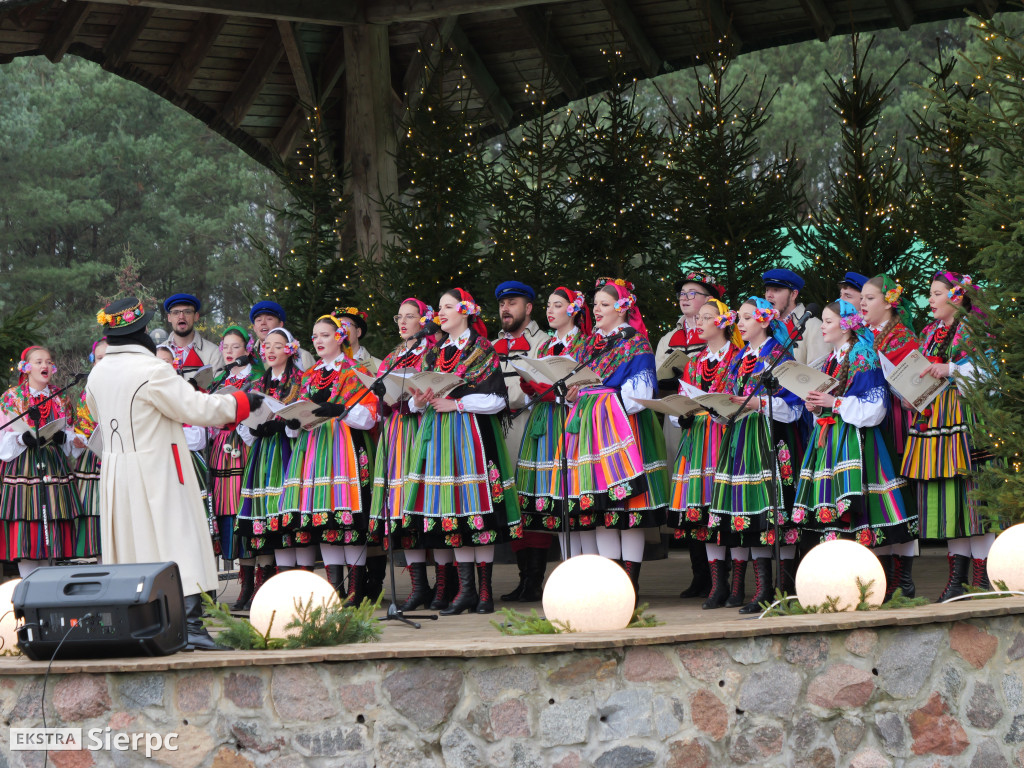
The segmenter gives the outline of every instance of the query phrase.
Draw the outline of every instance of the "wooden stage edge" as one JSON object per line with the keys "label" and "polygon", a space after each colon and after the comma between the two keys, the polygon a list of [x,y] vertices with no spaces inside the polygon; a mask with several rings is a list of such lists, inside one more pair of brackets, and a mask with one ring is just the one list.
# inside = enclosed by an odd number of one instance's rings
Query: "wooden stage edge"
{"label": "wooden stage edge", "polygon": [[[348,646],[281,651],[226,651],[178,653],[170,656],[57,661],[51,667],[54,674],[91,673],[143,673],[159,671],[394,659],[493,657],[684,643],[722,639],[844,631],[867,628],[913,626],[988,619],[1024,613],[1024,598],[973,599],[906,609],[764,618],[740,616],[734,609],[701,610],[699,600],[680,600],[676,595],[684,564],[675,554],[667,560],[644,564],[650,592],[641,578],[641,597],[651,605],[649,609],[663,624],[655,627],[617,631],[505,637],[490,624],[501,619],[501,612],[490,615],[462,615],[422,621],[420,630],[395,622],[384,622],[381,641]],[[22,657],[0,657],[0,677],[14,675],[37,675],[46,672],[47,662],[34,662]],[[927,585],[926,595],[933,592],[946,558],[921,558],[919,587]],[[503,576],[496,586],[513,585],[514,566],[499,566]],[[511,604],[526,613],[533,607],[540,613],[540,604]],[[401,593],[408,586],[403,575]]]}

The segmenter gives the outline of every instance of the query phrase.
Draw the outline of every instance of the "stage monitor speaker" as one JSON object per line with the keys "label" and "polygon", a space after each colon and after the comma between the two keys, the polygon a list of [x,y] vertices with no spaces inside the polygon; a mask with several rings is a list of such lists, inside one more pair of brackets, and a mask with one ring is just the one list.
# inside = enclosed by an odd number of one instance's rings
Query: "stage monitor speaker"
{"label": "stage monitor speaker", "polygon": [[60,566],[39,568],[27,576],[16,588],[13,595],[15,617],[26,622],[19,632],[19,648],[32,660],[105,658],[132,656],[163,656],[182,650],[187,643],[183,590],[177,565],[173,562],[140,564]]}

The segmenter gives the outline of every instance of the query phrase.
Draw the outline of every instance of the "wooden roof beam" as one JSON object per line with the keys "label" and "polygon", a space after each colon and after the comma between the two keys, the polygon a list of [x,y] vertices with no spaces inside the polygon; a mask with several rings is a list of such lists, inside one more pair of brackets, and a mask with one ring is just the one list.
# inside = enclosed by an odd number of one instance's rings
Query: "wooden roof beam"
{"label": "wooden roof beam", "polygon": [[117,68],[124,62],[147,25],[154,12],[153,8],[130,7],[125,12],[121,20],[115,28],[103,49],[104,58],[103,67],[109,69]]}
{"label": "wooden roof beam", "polygon": [[524,25],[528,34],[540,52],[548,69],[553,75],[570,101],[581,98],[585,93],[585,83],[578,73],[570,57],[560,44],[552,28],[549,16],[533,7],[516,8],[516,15]]}
{"label": "wooden roof beam", "polygon": [[893,19],[896,25],[900,30],[905,31],[914,23],[915,13],[908,0],[886,0],[886,4]]}
{"label": "wooden roof beam", "polygon": [[707,6],[707,12],[713,34],[726,43],[726,47],[735,55],[742,49],[743,43],[732,22],[732,17],[727,11],[721,0],[706,0]]}
{"label": "wooden roof beam", "polygon": [[281,159],[286,161],[298,144],[298,137],[306,124],[306,112],[301,103],[297,101],[271,143],[275,152]]}
{"label": "wooden roof beam", "polygon": [[514,110],[500,91],[499,87],[480,56],[470,42],[464,31],[457,24],[450,37],[450,45],[461,57],[463,69],[502,130],[508,127],[514,114]]}
{"label": "wooden roof beam", "polygon": [[229,98],[222,110],[223,117],[231,126],[238,127],[252,106],[266,82],[284,54],[280,32],[276,26],[274,26],[250,62],[235,91]]}
{"label": "wooden roof beam", "polygon": [[316,104],[310,65],[299,37],[297,25],[291,21],[278,20],[277,27],[295,84],[298,97],[301,103],[311,106]]}
{"label": "wooden roof beam", "polygon": [[834,19],[822,0],[800,0],[802,6],[807,16],[810,18],[812,26],[818,39],[822,42],[828,41],[834,32],[836,24]]}
{"label": "wooden roof beam", "polygon": [[346,62],[343,30],[339,31],[334,41],[321,61],[316,82],[317,96],[317,105],[323,105],[341,79],[346,69]]}
{"label": "wooden roof beam", "polygon": [[167,81],[171,88],[180,93],[185,93],[226,23],[227,16],[208,14],[201,17],[195,24],[190,32],[189,39],[179,56],[169,70]]}
{"label": "wooden roof beam", "polygon": [[419,43],[417,52],[412,58],[403,77],[403,87],[405,94],[405,105],[408,110],[414,110],[419,103],[438,69],[445,50],[458,23],[456,15],[439,19],[436,19]]}
{"label": "wooden roof beam", "polygon": [[60,14],[40,46],[40,52],[53,63],[60,63],[93,7],[89,2],[77,2],[72,0]]}
{"label": "wooden roof beam", "polygon": [[565,2],[570,0],[375,0],[366,4],[366,22],[371,23],[387,23],[405,21],[428,21],[433,19],[479,12],[499,11],[534,5],[548,5]]}
{"label": "wooden roof beam", "polygon": [[661,72],[664,60],[659,56],[626,0],[601,0],[604,6],[629,47],[640,62],[642,68],[648,76],[654,76]]}

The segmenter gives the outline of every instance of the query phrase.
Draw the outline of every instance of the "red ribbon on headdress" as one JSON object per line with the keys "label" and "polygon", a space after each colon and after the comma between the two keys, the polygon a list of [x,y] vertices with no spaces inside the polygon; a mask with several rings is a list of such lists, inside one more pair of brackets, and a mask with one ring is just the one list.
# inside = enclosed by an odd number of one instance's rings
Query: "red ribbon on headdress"
{"label": "red ribbon on headdress", "polygon": [[[469,327],[473,329],[477,334],[486,339],[487,337],[487,329],[485,324],[479,314],[467,316],[469,320]],[[460,296],[460,300],[476,304],[475,300],[469,292],[459,287],[457,287],[452,290]]]}
{"label": "red ribbon on headdress", "polygon": [[582,307],[573,317],[583,336],[591,336],[593,328],[593,318],[590,309],[585,300],[585,295],[581,292],[575,291],[565,286],[559,286],[555,292],[562,292],[567,298],[570,303],[575,303],[578,299],[582,299]]}

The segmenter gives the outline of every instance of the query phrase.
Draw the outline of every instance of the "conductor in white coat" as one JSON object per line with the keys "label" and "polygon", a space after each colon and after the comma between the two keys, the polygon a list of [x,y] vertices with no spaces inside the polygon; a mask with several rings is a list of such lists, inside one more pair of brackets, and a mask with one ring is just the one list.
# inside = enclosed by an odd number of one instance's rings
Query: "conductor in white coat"
{"label": "conductor in white coat", "polygon": [[236,423],[249,415],[251,402],[260,398],[239,392],[223,395],[209,395],[196,391],[166,363],[155,356],[155,347],[144,329],[154,313],[145,311],[138,299],[131,297],[112,302],[97,315],[109,344],[105,357],[92,368],[86,387],[87,404],[101,431],[103,445],[100,478],[100,520],[103,563],[110,564],[174,561],[178,566],[185,598],[189,648],[211,649],[217,647],[203,626],[201,592],[217,589],[218,577],[208,525],[182,425],[217,426]]}

